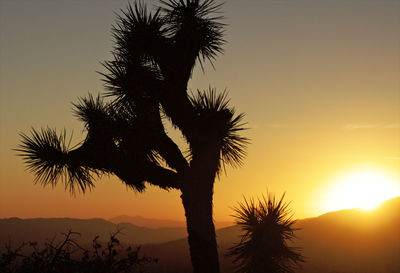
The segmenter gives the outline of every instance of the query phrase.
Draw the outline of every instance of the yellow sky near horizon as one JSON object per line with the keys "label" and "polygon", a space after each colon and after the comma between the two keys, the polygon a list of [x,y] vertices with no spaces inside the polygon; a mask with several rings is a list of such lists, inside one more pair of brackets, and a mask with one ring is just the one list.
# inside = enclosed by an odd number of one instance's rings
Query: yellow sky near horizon
{"label": "yellow sky near horizon", "polygon": [[[250,4],[237,0],[231,0],[224,5],[227,27],[227,41],[225,54],[217,58],[214,71],[208,64],[204,73],[199,69],[195,70],[190,85],[191,90],[206,89],[210,85],[221,91],[227,88],[232,104],[238,112],[245,112],[249,129],[243,134],[251,139],[247,157],[242,168],[231,169],[216,182],[214,207],[216,220],[231,221],[232,207],[244,197],[259,196],[268,190],[279,195],[285,192],[297,219],[323,214],[323,193],[339,173],[350,173],[361,169],[372,170],[391,176],[400,188],[400,74],[399,1],[315,1],[255,1]],[[135,194],[113,177],[99,180],[94,191],[72,197],[60,185],[54,189],[32,184],[33,176],[26,171],[21,160],[12,149],[18,145],[20,132],[28,133],[31,127],[38,128],[47,126],[74,132],[75,144],[82,138],[82,125],[72,116],[71,103],[90,92],[95,93],[103,90],[101,78],[95,71],[103,70],[99,62],[108,59],[112,47],[110,29],[115,17],[113,12],[125,7],[125,1],[66,1],[52,2],[39,0],[34,3],[23,1],[1,1],[0,6],[0,130],[0,217],[73,217],[86,218],[97,217],[110,218],[121,214],[181,220],[184,216],[178,191],[167,192],[151,187],[143,194]]]}

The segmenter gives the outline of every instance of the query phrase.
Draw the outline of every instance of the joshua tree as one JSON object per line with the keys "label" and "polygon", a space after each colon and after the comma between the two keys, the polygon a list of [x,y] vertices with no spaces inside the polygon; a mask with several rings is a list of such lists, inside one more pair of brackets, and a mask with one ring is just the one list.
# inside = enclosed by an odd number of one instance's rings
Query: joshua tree
{"label": "joshua tree", "polygon": [[278,202],[273,195],[267,194],[267,200],[264,196],[256,202],[252,199],[248,200],[245,198],[243,203],[239,203],[234,209],[236,221],[244,233],[242,236],[241,241],[228,250],[227,256],[234,256],[234,261],[237,265],[237,273],[292,273],[297,266],[304,261],[304,257],[300,253],[300,249],[295,247],[289,247],[286,242],[295,239],[294,231],[297,229],[293,227],[295,220],[291,220],[290,210],[288,208],[288,203],[283,202],[284,194]]}
{"label": "joshua tree", "polygon": [[[32,130],[32,137],[22,133],[22,142],[18,150],[29,168],[35,173],[37,182],[55,185],[61,180],[72,192],[76,189],[83,191],[94,186],[93,179],[102,174],[113,174],[134,190],[142,192],[148,183],[164,189],[175,189],[180,191],[187,221],[188,238],[194,272],[210,273],[219,272],[219,266],[212,212],[213,186],[216,177],[226,165],[239,166],[245,154],[246,138],[240,136],[243,114],[236,115],[228,103],[225,92],[218,94],[211,88],[207,91],[198,91],[194,94],[188,94],[188,83],[195,65],[208,60],[212,62],[218,53],[222,53],[224,25],[219,14],[221,5],[211,0],[161,0],[161,6],[152,14],[142,2],[130,7],[119,15],[112,31],[115,42],[112,61],[103,62],[107,72],[103,73],[106,91],[102,96],[82,98],[74,105],[76,116],[84,123],[87,133],[85,140],[77,146],[70,148],[65,131],[59,134],[53,129]],[[167,134],[165,128],[166,119],[181,132],[190,148],[186,156]]]}

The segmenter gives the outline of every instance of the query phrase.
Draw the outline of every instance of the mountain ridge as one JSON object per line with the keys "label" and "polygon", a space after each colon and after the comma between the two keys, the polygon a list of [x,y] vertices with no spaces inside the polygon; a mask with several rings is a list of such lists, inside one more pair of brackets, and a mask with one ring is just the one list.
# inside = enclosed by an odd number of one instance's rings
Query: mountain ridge
{"label": "mountain ridge", "polygon": [[[123,223],[130,223],[134,225],[152,228],[163,227],[161,228],[174,227],[172,228],[179,227],[186,227],[186,222],[182,221],[167,219],[162,219],[148,218],[138,215],[134,216],[124,215],[120,215],[115,217],[107,219],[109,221],[116,224]],[[223,221],[215,221],[216,230],[217,229],[233,225],[233,222]]]}
{"label": "mountain ridge", "polygon": [[109,238],[110,234],[120,230],[120,240],[133,244],[160,243],[170,241],[179,238],[186,237],[187,233],[185,228],[161,228],[153,229],[145,227],[136,226],[132,224],[128,223],[115,224],[100,218],[85,219],[69,218],[33,218],[23,219],[15,217],[0,219],[0,245],[12,238],[16,244],[32,240],[42,241],[69,231],[79,232],[84,243],[90,243],[95,236],[98,236],[105,241]]}
{"label": "mountain ridge", "polygon": [[[334,272],[349,273],[361,272],[366,273],[395,273],[400,266],[400,232],[398,228],[400,224],[400,197],[396,197],[381,204],[379,208],[367,212],[356,209],[351,209],[329,212],[316,217],[300,219],[296,221],[295,227],[300,229],[295,233],[298,239],[290,245],[303,248],[303,254],[308,262],[296,273],[330,273]],[[159,258],[159,262],[156,266],[156,271],[162,273],[164,268],[174,269],[176,273],[190,271],[190,258],[188,248],[186,228],[151,228],[136,226],[129,223],[115,224],[102,218],[80,219],[66,217],[62,218],[35,218],[23,219],[16,217],[0,219],[0,248],[11,238],[13,242],[35,240],[40,241],[70,229],[83,234],[78,240],[87,240],[83,243],[90,243],[93,238],[98,235],[107,241],[110,233],[121,228],[120,241],[125,243],[142,245],[142,250],[145,255]],[[222,273],[233,273],[232,259],[225,256],[226,250],[240,240],[240,227],[233,225],[216,230]]]}

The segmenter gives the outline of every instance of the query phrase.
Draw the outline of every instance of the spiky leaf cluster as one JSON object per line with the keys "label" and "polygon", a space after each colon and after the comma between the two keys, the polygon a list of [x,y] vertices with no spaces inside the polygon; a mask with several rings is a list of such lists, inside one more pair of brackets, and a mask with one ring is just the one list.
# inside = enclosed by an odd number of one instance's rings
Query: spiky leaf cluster
{"label": "spiky leaf cluster", "polygon": [[50,184],[55,187],[58,181],[63,181],[66,189],[70,190],[73,193],[76,187],[83,192],[87,189],[92,187],[93,174],[98,174],[98,171],[82,165],[78,162],[70,158],[68,154],[71,149],[70,144],[70,139],[67,139],[67,135],[65,130],[58,134],[55,129],[46,128],[39,131],[32,129],[31,133],[33,137],[30,137],[25,134],[21,134],[22,142],[16,150],[24,160],[29,170],[35,174],[35,181],[45,185]]}
{"label": "spiky leaf cluster", "polygon": [[244,115],[242,114],[235,116],[235,109],[229,105],[229,99],[227,99],[227,90],[219,94],[211,87],[206,91],[198,91],[190,97],[193,106],[202,124],[200,127],[203,131],[209,131],[210,133],[209,137],[218,141],[220,153],[220,165],[218,166],[218,170],[225,169],[225,163],[234,167],[240,166],[246,155],[246,147],[249,142],[247,138],[241,136],[240,132],[246,129],[243,120]]}
{"label": "spiky leaf cluster", "polygon": [[224,18],[219,15],[222,4],[218,4],[211,0],[206,0],[202,1],[198,0],[176,0],[166,1],[162,0],[160,1],[164,6],[163,10],[166,15],[165,17],[167,22],[166,29],[172,41],[182,49],[189,49],[193,47],[196,52],[196,56],[200,63],[206,60],[212,61],[216,58],[217,54],[223,52],[223,46],[225,42],[223,38],[223,30],[224,24],[219,21]]}
{"label": "spiky leaf cluster", "polygon": [[228,255],[234,257],[234,261],[238,267],[236,272],[247,273],[259,273],[263,272],[280,273],[292,273],[297,266],[302,262],[304,262],[304,258],[301,254],[299,248],[288,246],[288,242],[296,238],[294,233],[297,229],[293,227],[296,221],[291,219],[291,213],[288,207],[289,203],[283,202],[284,194],[278,201],[274,195],[268,194],[266,199],[264,196],[256,201],[253,199],[244,199],[244,202],[240,203],[234,209],[236,221],[243,232],[241,240],[238,244],[229,249]]}
{"label": "spiky leaf cluster", "polygon": [[129,5],[126,11],[122,10],[122,14],[117,17],[116,23],[113,27],[112,32],[115,42],[113,54],[114,59],[103,63],[108,73],[101,73],[104,77],[106,87],[109,91],[108,95],[115,96],[120,99],[128,98],[131,101],[140,100],[140,97],[144,95],[144,92],[153,92],[160,87],[160,80],[162,76],[159,71],[157,61],[161,53],[159,47],[165,44],[164,20],[160,13],[160,8],[154,13],[149,12],[145,4],[138,2],[133,7]]}
{"label": "spiky leaf cluster", "polygon": [[[135,111],[135,107],[124,103],[104,103],[103,99],[98,95],[95,99],[91,94],[86,98],[81,98],[78,103],[74,104],[75,108],[75,114],[80,120],[84,122],[87,133],[87,137],[84,143],[85,150],[101,159],[101,163],[97,164],[96,159],[92,159],[91,163],[101,168],[103,163],[106,170],[112,170],[114,165],[121,164],[126,164],[126,161],[130,161],[132,165],[137,167],[136,175],[131,175],[129,181],[123,181],[130,187],[138,191],[145,190],[143,176],[141,172],[145,165],[149,165],[160,166],[160,156],[156,150],[153,143],[148,141],[145,126],[139,121]],[[111,159],[107,163],[107,157]]]}

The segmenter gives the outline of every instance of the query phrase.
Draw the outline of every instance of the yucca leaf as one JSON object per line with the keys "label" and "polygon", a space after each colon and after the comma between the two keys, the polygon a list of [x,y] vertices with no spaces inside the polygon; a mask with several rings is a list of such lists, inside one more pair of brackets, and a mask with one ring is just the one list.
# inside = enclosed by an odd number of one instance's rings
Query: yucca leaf
{"label": "yucca leaf", "polygon": [[29,170],[35,174],[35,182],[45,185],[49,184],[54,186],[60,181],[64,182],[66,189],[69,189],[72,194],[77,189],[83,192],[93,187],[93,174],[99,173],[90,168],[79,164],[79,162],[70,157],[69,153],[71,149],[70,144],[72,136],[68,139],[65,129],[59,135],[54,129],[46,128],[39,131],[31,129],[31,137],[25,134],[21,134],[22,141],[18,148],[14,149],[19,153],[17,155],[22,157],[26,164]]}

